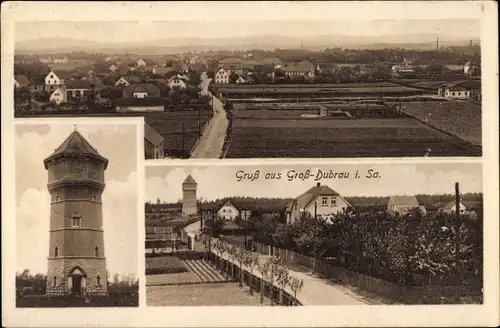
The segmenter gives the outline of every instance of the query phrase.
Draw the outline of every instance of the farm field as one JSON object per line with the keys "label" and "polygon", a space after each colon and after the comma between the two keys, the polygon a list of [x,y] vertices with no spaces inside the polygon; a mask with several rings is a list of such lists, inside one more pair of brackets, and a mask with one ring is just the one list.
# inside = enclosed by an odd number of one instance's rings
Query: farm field
{"label": "farm field", "polygon": [[423,121],[427,120],[428,124],[454,135],[473,144],[478,146],[482,144],[482,122],[481,105],[475,102],[457,101],[449,101],[445,102],[416,102],[406,103],[402,105],[402,111]]}
{"label": "farm field", "polygon": [[203,132],[203,126],[209,119],[207,111],[201,111],[199,114],[198,111],[178,111],[174,112],[148,113],[144,114],[145,120],[148,124],[154,128],[157,132],[163,136],[165,143],[166,155],[178,156],[184,153],[189,152],[196,142],[198,138],[199,134]]}
{"label": "farm field", "polygon": [[184,154],[188,155],[198,138],[198,129],[203,130],[203,126],[211,117],[211,111],[203,110],[180,110],[178,111],[148,112],[119,112],[97,113],[87,112],[83,114],[65,113],[58,112],[56,113],[44,112],[36,116],[43,117],[73,117],[77,116],[92,117],[144,117],[146,122],[154,128],[164,138],[165,154],[168,157],[180,157]]}
{"label": "farm field", "polygon": [[90,70],[92,66],[92,63],[82,62],[79,63],[52,63],[48,64],[51,70],[56,70],[54,71],[62,70],[60,71],[72,70],[78,68],[86,67],[88,66]]}
{"label": "farm field", "polygon": [[275,117],[266,119],[253,118],[249,119],[234,118],[232,125],[231,140],[226,158],[262,158],[269,157],[276,158],[297,157],[301,158],[310,157],[337,157],[341,158],[352,157],[417,157],[424,156],[427,149],[431,149],[431,156],[481,156],[480,148],[462,140],[450,136],[409,117],[384,119],[371,118],[361,119],[285,119]]}
{"label": "farm field", "polygon": [[262,90],[262,88],[278,88],[282,89],[299,88],[347,88],[372,87],[383,87],[400,86],[396,83],[386,82],[375,82],[371,83],[338,83],[310,84],[305,83],[299,84],[230,84],[222,85],[218,86],[219,91],[229,89],[258,89]]}
{"label": "farm field", "polygon": [[257,306],[270,304],[268,300],[265,300],[264,304],[260,304],[259,294],[250,295],[247,287],[239,288],[238,283],[214,283],[210,284],[173,285],[163,286],[146,286],[146,301],[148,306],[240,306]]}

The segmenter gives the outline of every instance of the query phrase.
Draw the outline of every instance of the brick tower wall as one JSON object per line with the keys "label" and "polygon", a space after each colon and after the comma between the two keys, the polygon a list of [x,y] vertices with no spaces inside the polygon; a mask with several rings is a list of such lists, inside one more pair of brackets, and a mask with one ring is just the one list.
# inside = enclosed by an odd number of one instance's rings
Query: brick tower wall
{"label": "brick tower wall", "polygon": [[197,201],[196,188],[196,184],[183,184],[183,204],[182,209],[183,215],[192,215],[197,214]]}

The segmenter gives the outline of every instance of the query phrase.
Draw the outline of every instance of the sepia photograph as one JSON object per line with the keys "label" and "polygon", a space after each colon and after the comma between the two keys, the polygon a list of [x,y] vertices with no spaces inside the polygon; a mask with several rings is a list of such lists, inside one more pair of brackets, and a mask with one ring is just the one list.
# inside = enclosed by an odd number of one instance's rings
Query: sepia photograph
{"label": "sepia photograph", "polygon": [[482,170],[480,163],[455,164],[344,164],[313,166],[297,164],[229,166],[150,166],[146,168],[145,240],[146,246],[146,297],[148,306],[274,306],[426,304],[483,304],[483,213]]}
{"label": "sepia photograph", "polygon": [[78,124],[55,122],[48,124],[15,124],[16,238],[17,269],[15,278],[17,307],[138,307],[138,238],[137,234],[138,216],[138,185],[137,166],[139,157],[137,139],[139,124],[91,124],[74,121]]}
{"label": "sepia photograph", "polygon": [[476,19],[379,19],[351,20],[345,18],[336,21],[313,20],[299,23],[285,20],[248,21],[240,25],[230,21],[97,21],[43,21],[15,22],[14,85],[15,117],[114,116],[139,116],[145,118],[145,159],[182,158],[317,158],[482,156],[481,61],[480,21]]}

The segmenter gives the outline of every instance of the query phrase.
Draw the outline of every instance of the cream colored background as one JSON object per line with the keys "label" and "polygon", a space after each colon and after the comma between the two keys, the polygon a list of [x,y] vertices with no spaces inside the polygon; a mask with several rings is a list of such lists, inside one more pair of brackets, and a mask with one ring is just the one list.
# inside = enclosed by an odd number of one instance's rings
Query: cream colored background
{"label": "cream colored background", "polygon": [[[206,308],[175,307],[167,308],[145,308],[144,288],[141,284],[141,308],[90,309],[16,309],[14,301],[15,290],[13,282],[15,270],[15,205],[13,115],[12,84],[2,82],[2,293],[2,326],[66,326],[97,325],[102,326],[151,327],[155,326],[174,327],[222,326],[227,327],[264,326],[268,327],[299,326],[492,326],[499,323],[499,311],[498,174],[498,73],[497,12],[495,1],[479,2],[448,1],[444,2],[217,2],[191,2],[77,3],[2,2],[2,81],[13,81],[13,26],[15,20],[46,21],[102,21],[106,20],[143,22],[175,20],[192,21],[214,21],[233,20],[238,25],[250,20],[331,20],[350,19],[358,21],[372,19],[444,19],[449,18],[480,19],[483,69],[483,159],[463,159],[464,162],[484,162],[483,172],[485,223],[485,304],[480,306],[356,306],[281,308],[214,307]],[[461,158],[445,159],[428,159],[371,159],[355,160],[360,163],[397,162],[462,162]],[[240,166],[265,162],[261,160],[227,161],[223,164]],[[198,161],[194,160],[183,164],[188,165],[221,165],[217,160]],[[299,160],[292,163],[350,163],[354,161]],[[139,223],[139,251],[143,252],[144,227]],[[140,179],[139,203],[143,209],[144,194],[144,180]],[[138,170],[138,176],[144,177],[141,149]],[[181,161],[158,161],[150,165],[179,164]],[[270,160],[265,163],[290,163],[291,161]],[[139,213],[140,222],[145,217],[142,209]],[[145,261],[140,256],[139,265],[142,269]],[[138,135],[139,141],[141,146],[143,135]],[[101,118],[98,123],[105,124]]]}

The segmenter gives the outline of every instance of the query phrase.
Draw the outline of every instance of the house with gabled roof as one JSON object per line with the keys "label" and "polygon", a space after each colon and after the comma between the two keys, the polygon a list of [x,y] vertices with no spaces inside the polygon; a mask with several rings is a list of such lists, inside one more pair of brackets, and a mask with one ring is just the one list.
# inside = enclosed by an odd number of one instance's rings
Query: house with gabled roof
{"label": "house with gabled roof", "polygon": [[14,86],[17,88],[25,87],[29,87],[31,83],[27,76],[23,75],[15,75],[14,82]]}
{"label": "house with gabled roof", "polygon": [[62,71],[51,71],[46,75],[45,80],[45,87],[46,91],[51,92],[55,91],[56,89],[65,84],[65,79],[67,79],[71,78],[71,74],[70,72]]}
{"label": "house with gabled roof", "polygon": [[177,74],[169,78],[167,83],[170,88],[172,89],[175,87],[177,87],[181,89],[186,89],[188,84],[189,78],[184,75]]}
{"label": "house with gabled roof", "polygon": [[472,89],[467,85],[466,81],[456,81],[452,82],[446,83],[439,87],[438,92],[438,96],[451,99],[467,99],[471,97],[471,93]]}
{"label": "house with gabled roof", "polygon": [[[455,201],[451,201],[446,204],[446,205],[439,209],[439,212],[447,214],[452,214],[456,213],[456,203]],[[460,214],[465,214],[467,210],[465,205],[460,200],[459,206],[459,210]]]}
{"label": "house with gabled roof", "polygon": [[68,99],[77,98],[82,98],[92,90],[92,83],[90,80],[82,79],[70,79],[65,81],[65,86]]}
{"label": "house with gabled roof", "polygon": [[144,133],[144,139],[145,159],[160,159],[164,158],[164,139],[155,129],[145,122]]}
{"label": "house with gabled roof", "polygon": [[326,219],[330,218],[339,213],[341,213],[346,209],[351,206],[348,201],[337,192],[328,186],[322,185],[318,182],[317,185],[311,188],[288,204],[286,208],[286,217],[287,223],[291,224],[306,216],[318,216]]}
{"label": "house with gabled roof", "polygon": [[420,209],[425,216],[426,210],[425,206],[421,206],[416,196],[410,196],[404,195],[402,196],[390,196],[387,206],[387,212],[395,214],[404,215],[411,213],[414,209]]}
{"label": "house with gabled roof", "polygon": [[233,221],[239,216],[240,212],[231,202],[232,201],[228,200],[217,210],[217,216],[226,220]]}
{"label": "house with gabled roof", "polygon": [[314,77],[315,75],[315,67],[311,62],[307,61],[300,61],[302,62],[287,63],[285,64],[280,68],[284,71],[286,75],[292,77],[299,76],[310,77]]}
{"label": "house with gabled roof", "polygon": [[160,89],[153,84],[149,83],[141,83],[139,84],[131,84],[123,89],[123,98],[160,98]]}

